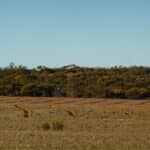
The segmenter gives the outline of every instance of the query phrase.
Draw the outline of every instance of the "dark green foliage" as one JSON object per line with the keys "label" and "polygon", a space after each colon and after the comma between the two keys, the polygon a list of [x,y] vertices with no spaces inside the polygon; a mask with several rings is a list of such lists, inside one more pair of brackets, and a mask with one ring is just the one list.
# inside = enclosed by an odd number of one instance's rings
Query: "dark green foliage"
{"label": "dark green foliage", "polygon": [[33,83],[27,83],[29,84],[24,84],[26,85],[22,86],[21,90],[21,94],[24,96],[51,96],[52,94],[52,87],[45,85],[40,85]]}
{"label": "dark green foliage", "polygon": [[56,68],[52,69],[44,66],[39,66],[34,69],[28,69],[23,66],[15,66],[12,62],[8,67],[4,68],[0,68],[0,95],[7,96],[46,96],[67,97],[65,96],[72,97],[86,97],[109,98],[136,98],[134,99],[150,98],[150,67],[138,67],[134,66],[129,68],[125,67],[100,68],[82,68],[75,65],[71,65],[60,68]]}
{"label": "dark green foliage", "polygon": [[134,87],[129,89],[126,91],[126,96],[129,98],[137,99],[144,98],[148,96],[148,91],[144,88],[138,88]]}
{"label": "dark green foliage", "polygon": [[49,122],[48,124],[47,122],[42,124],[42,129],[45,130],[49,130],[50,128]]}

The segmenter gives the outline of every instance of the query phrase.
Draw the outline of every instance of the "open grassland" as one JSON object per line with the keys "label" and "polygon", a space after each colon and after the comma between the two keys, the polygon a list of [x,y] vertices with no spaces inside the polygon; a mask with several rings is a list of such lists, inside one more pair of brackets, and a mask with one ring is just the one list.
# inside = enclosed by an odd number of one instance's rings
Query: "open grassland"
{"label": "open grassland", "polygon": [[[84,99],[62,98],[43,98],[39,97],[35,98],[31,97],[0,97],[0,150],[150,150],[150,100],[133,100],[99,99]],[[45,123],[51,124],[55,121],[59,121],[63,124],[64,128],[58,131],[56,131],[51,128],[51,126],[49,130],[44,130],[41,126]]]}

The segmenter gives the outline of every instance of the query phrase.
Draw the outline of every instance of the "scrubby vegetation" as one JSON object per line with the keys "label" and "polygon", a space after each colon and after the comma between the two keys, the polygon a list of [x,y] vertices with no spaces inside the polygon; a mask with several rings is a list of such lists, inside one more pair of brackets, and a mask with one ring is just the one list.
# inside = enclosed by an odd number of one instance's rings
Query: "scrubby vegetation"
{"label": "scrubby vegetation", "polygon": [[42,124],[42,129],[45,130],[49,130],[50,128],[50,126],[48,122],[46,122]]}
{"label": "scrubby vegetation", "polygon": [[56,120],[58,121],[54,121],[53,120],[52,125],[53,130],[59,131],[57,130],[63,130],[64,126],[62,121],[60,121]]}
{"label": "scrubby vegetation", "polygon": [[50,130],[51,128],[55,131],[58,131],[63,130],[64,126],[63,122],[58,120],[54,121],[52,121],[51,124],[47,122],[43,123],[42,125],[42,129],[45,130]]}
{"label": "scrubby vegetation", "polygon": [[139,67],[135,66],[129,67],[121,67],[123,66],[108,68],[89,68],[81,67],[74,65],[65,66],[60,68],[50,68],[43,66],[39,66],[33,69],[29,69],[23,66],[15,66],[12,62],[8,67],[0,68],[0,95],[7,96],[46,96],[69,97],[88,97],[111,98],[126,98],[141,99],[150,97],[150,67]]}

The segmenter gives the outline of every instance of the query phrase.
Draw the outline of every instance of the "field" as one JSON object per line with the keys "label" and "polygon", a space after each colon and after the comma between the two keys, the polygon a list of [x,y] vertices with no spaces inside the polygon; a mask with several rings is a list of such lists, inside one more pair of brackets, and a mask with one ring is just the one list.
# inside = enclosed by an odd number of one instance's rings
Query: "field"
{"label": "field", "polygon": [[[150,100],[143,100],[99,99],[84,99],[62,98],[20,97],[0,97],[0,150],[150,150]],[[56,121],[60,122],[64,126],[59,130],[55,130],[51,125]],[[50,124],[50,129],[43,128],[44,124]]]}

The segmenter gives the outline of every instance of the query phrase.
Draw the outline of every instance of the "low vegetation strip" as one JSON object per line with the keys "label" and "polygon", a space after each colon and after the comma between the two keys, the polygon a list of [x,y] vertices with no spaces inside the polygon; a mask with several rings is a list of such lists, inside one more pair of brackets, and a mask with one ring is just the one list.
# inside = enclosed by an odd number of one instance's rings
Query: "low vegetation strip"
{"label": "low vegetation strip", "polygon": [[101,68],[89,68],[81,67],[74,65],[65,66],[60,68],[49,68],[45,66],[39,66],[33,69],[29,69],[23,66],[15,66],[14,64],[10,64],[9,66],[4,68],[0,68],[0,96],[32,96],[55,97],[65,97],[88,98],[118,98],[139,99],[150,98],[150,67],[140,67],[135,66],[129,67],[123,67]]}

